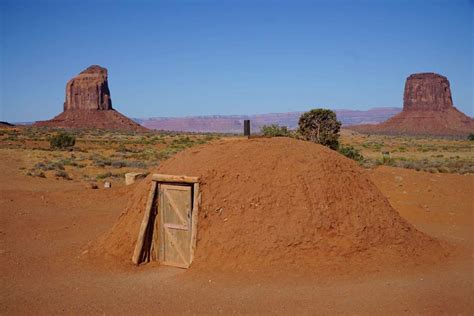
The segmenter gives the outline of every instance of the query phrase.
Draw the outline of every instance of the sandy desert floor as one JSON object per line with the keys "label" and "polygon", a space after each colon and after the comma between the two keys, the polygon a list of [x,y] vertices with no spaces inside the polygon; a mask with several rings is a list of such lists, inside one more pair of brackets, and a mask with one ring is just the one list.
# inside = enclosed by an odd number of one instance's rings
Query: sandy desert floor
{"label": "sandy desert floor", "polygon": [[467,175],[423,172],[382,166],[367,171],[374,182],[400,214],[420,230],[452,245],[457,249],[454,255],[435,265],[388,270],[373,265],[361,273],[333,272],[329,274],[316,271],[311,274],[295,271],[261,274],[226,274],[152,266],[135,267],[131,265],[109,268],[107,264],[94,264],[82,258],[87,245],[110,228],[124,209],[126,186],[115,186],[111,189],[92,190],[83,182],[28,177],[19,170],[24,164],[23,159],[10,150],[2,150],[0,181],[0,263],[1,267],[0,314],[159,314],[197,313],[212,314],[272,313],[279,314],[332,314],[337,313],[384,314],[460,314],[471,315],[474,311],[473,272],[474,220],[473,215],[474,175]]}

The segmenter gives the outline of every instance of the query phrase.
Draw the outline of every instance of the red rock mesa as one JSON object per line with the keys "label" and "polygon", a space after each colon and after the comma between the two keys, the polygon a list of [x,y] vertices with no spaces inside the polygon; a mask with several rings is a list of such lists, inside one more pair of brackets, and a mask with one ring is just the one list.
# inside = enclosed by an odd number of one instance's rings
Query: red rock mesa
{"label": "red rock mesa", "polygon": [[453,105],[450,84],[447,78],[438,74],[432,73],[411,74],[406,81],[404,95],[403,111],[384,122],[376,125],[361,125],[351,126],[350,129],[366,133],[395,135],[399,134],[410,135],[460,136],[464,136],[474,132],[474,120],[456,109]]}
{"label": "red rock mesa", "polygon": [[63,112],[51,120],[35,122],[34,126],[43,126],[67,128],[93,128],[135,131],[140,132],[147,131],[147,129],[113,109],[108,82],[108,74],[107,69],[93,64],[77,76],[68,81],[66,88],[66,94]]}

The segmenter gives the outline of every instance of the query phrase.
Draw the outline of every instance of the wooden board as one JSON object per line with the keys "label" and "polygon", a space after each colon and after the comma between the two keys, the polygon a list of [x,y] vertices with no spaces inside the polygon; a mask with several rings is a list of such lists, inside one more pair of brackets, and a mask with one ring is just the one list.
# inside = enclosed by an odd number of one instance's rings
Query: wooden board
{"label": "wooden board", "polygon": [[191,260],[192,219],[191,221],[193,201],[192,197],[193,193],[193,188],[189,185],[180,185],[160,184],[159,195],[160,199],[159,204],[159,214],[161,222],[159,240],[160,245],[159,258],[162,264],[185,268],[189,267]]}
{"label": "wooden board", "polygon": [[171,175],[157,174],[153,174],[152,176],[152,180],[155,181],[163,183],[198,183],[200,178],[196,177],[183,176]]}
{"label": "wooden board", "polygon": [[191,245],[190,256],[190,262],[192,262],[194,258],[195,249],[196,247],[197,238],[197,234],[198,228],[197,230],[198,220],[198,210],[200,209],[201,205],[201,201],[200,184],[196,182],[193,186],[193,190],[194,194],[193,199],[193,207],[191,221],[192,219],[191,226],[191,242],[190,247]]}
{"label": "wooden board", "polygon": [[132,262],[137,265],[141,263],[141,257],[145,238],[150,219],[150,215],[151,213],[156,191],[157,183],[153,181],[152,182],[148,197],[143,219],[139,231],[137,241],[132,258]]}

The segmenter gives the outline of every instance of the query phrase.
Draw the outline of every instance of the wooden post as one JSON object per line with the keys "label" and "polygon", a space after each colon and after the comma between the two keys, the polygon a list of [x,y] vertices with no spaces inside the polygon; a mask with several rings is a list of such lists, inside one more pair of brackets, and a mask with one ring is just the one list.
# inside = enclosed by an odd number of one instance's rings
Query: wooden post
{"label": "wooden post", "polygon": [[250,136],[250,120],[244,120],[244,136]]}
{"label": "wooden post", "polygon": [[154,181],[151,182],[151,188],[149,193],[147,202],[143,219],[140,228],[135,249],[132,258],[132,262],[137,265],[140,264],[140,259],[143,248],[143,245],[146,234],[147,228],[149,224],[149,220],[154,198],[156,193],[157,183]]}
{"label": "wooden post", "polygon": [[194,192],[193,201],[193,206],[191,222],[192,223],[191,232],[191,239],[190,264],[191,264],[194,258],[195,251],[196,247],[197,236],[198,214],[199,211],[201,206],[201,198],[200,187],[199,183],[195,183],[194,185],[193,194]]}

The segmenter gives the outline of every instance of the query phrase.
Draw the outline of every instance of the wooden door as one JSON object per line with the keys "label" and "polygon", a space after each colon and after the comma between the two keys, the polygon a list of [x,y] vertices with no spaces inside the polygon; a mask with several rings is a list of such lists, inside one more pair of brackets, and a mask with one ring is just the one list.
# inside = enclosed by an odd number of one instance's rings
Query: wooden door
{"label": "wooden door", "polygon": [[159,200],[160,228],[160,237],[159,258],[162,264],[185,268],[189,267],[191,260],[192,220],[193,198],[192,185],[179,185],[161,184],[159,192]]}

